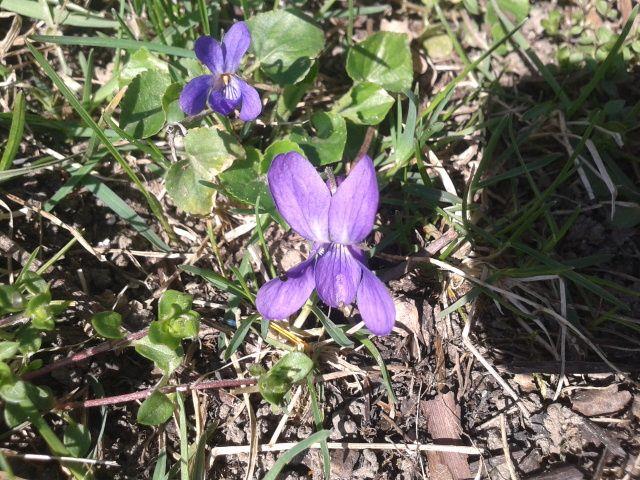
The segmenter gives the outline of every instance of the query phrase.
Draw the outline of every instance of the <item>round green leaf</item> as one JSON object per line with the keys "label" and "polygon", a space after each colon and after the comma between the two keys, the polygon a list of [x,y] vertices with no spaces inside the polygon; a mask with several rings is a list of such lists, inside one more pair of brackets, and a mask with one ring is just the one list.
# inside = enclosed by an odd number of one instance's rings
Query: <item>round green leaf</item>
{"label": "round green leaf", "polygon": [[6,383],[0,386],[0,396],[5,402],[10,403],[19,403],[28,400],[27,391],[27,383],[21,380],[18,380],[13,383]]}
{"label": "round green leaf", "polygon": [[48,291],[49,287],[48,283],[39,275],[31,271],[27,271],[22,274],[19,282],[19,286],[22,291],[26,293],[27,292],[32,295],[36,295]]}
{"label": "round green leaf", "polygon": [[304,129],[300,128],[294,129],[291,135],[292,140],[299,144],[308,159],[313,163],[317,165],[324,165],[340,161],[342,158],[347,138],[347,130],[346,123],[343,117],[335,113],[317,112],[311,118],[311,124],[316,132],[312,135],[308,134]]}
{"label": "round green leaf", "polygon": [[413,65],[408,35],[390,32],[379,32],[372,35],[360,44],[354,46],[349,50],[346,67],[348,75],[356,82],[371,82],[379,85],[391,92],[404,92],[411,89],[413,77]]}
{"label": "round green leaf", "polygon": [[390,95],[381,87],[372,83],[362,83],[354,86],[342,97],[335,103],[333,111],[357,124],[366,125],[377,125],[383,120],[394,103],[394,98]]}
{"label": "round green leaf", "polygon": [[296,10],[276,10],[256,15],[247,21],[251,33],[252,41],[252,49],[261,68],[272,80],[281,85],[287,85],[294,84],[303,79],[312,65],[312,61],[320,52],[324,46],[324,36],[322,30],[316,26],[302,13]]}
{"label": "round green leaf", "polygon": [[12,358],[18,351],[19,346],[19,342],[9,341],[0,342],[0,361]]}
{"label": "round green leaf", "polygon": [[15,377],[9,366],[5,363],[0,361],[0,385],[8,384],[15,382]]}
{"label": "round green leaf", "polygon": [[169,331],[174,337],[182,339],[193,338],[197,336],[199,330],[200,314],[194,311],[189,311],[169,320],[168,319],[169,327]]}
{"label": "round green leaf", "polygon": [[120,127],[126,132],[138,139],[149,137],[159,132],[165,123],[165,113],[162,107],[162,99],[171,82],[168,74],[155,70],[147,70],[134,78],[129,85],[121,103]]}
{"label": "round green leaf", "polygon": [[10,313],[22,311],[25,306],[25,299],[17,287],[13,285],[0,285],[0,315],[4,312]]}
{"label": "round green leaf", "polygon": [[123,338],[124,334],[121,328],[122,318],[119,313],[112,311],[103,311],[105,312],[100,312],[94,315],[91,320],[92,325],[98,334],[105,338],[112,339],[118,339]]}
{"label": "round green leaf", "polygon": [[175,317],[190,310],[193,303],[193,299],[191,295],[174,290],[167,290],[162,295],[158,304],[158,319],[159,321],[170,319]]}
{"label": "round green leaf", "polygon": [[453,44],[450,37],[446,34],[439,34],[427,38],[422,42],[428,56],[432,59],[437,60],[447,58],[453,53]]}
{"label": "round green leaf", "polygon": [[220,179],[226,194],[238,201],[251,205],[255,205],[259,196],[260,198],[260,210],[274,214],[275,208],[265,180],[264,175],[258,174],[259,154],[255,149],[247,149],[248,154],[247,159],[237,162],[229,169],[220,175]]}
{"label": "round green leaf", "polygon": [[53,330],[55,326],[54,318],[52,310],[50,307],[51,299],[51,295],[49,291],[46,291],[31,298],[28,303],[25,312],[31,319],[33,327],[39,330]]}
{"label": "round green leaf", "polygon": [[172,401],[168,396],[158,391],[154,391],[140,406],[137,416],[137,423],[144,425],[154,426],[159,425],[167,421],[172,415],[174,406]]}
{"label": "round green leaf", "polygon": [[75,421],[70,421],[64,431],[63,438],[63,442],[70,454],[76,457],[81,457],[87,454],[91,446],[91,435],[88,429],[85,425],[76,423]]}
{"label": "round green leaf", "polygon": [[152,343],[157,344],[162,344],[171,349],[179,348],[181,339],[174,336],[170,330],[169,320],[165,320],[163,321],[152,321],[149,327],[148,336]]}

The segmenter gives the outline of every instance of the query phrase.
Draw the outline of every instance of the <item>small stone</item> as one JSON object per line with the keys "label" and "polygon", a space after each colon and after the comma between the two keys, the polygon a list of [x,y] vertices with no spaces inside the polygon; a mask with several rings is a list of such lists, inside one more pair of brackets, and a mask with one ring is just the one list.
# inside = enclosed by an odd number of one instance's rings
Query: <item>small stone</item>
{"label": "small stone", "polygon": [[618,391],[617,385],[612,386],[604,389],[592,389],[580,391],[571,399],[573,410],[578,412],[588,417],[593,416],[611,414],[618,412],[625,408],[632,398],[631,392],[625,391]]}

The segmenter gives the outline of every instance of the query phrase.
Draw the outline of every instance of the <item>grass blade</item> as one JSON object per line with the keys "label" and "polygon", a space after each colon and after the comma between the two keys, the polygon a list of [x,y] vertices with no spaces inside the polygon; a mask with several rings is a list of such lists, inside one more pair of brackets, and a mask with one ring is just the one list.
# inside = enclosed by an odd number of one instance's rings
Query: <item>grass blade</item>
{"label": "grass blade", "polygon": [[330,431],[328,430],[322,430],[313,434],[295,445],[289,450],[282,454],[274,464],[269,472],[264,476],[262,480],[277,480],[279,477],[280,471],[296,456],[307,449],[315,443],[325,440],[329,437]]}
{"label": "grass blade", "polygon": [[393,391],[389,375],[382,356],[377,348],[369,338],[361,334],[356,334],[357,338],[373,357],[377,363],[381,371],[383,382],[387,391],[390,403],[397,403],[397,400]]}
{"label": "grass blade", "polygon": [[259,316],[257,315],[252,315],[242,321],[234,334],[231,339],[224,353],[224,359],[229,360],[231,356],[235,353],[241,344],[248,333],[253,323]]}
{"label": "grass blade", "polygon": [[24,132],[25,116],[25,99],[22,91],[19,91],[15,98],[11,126],[6,146],[1,159],[0,160],[0,172],[7,170],[10,168],[17,153]]}
{"label": "grass blade", "polygon": [[[102,18],[89,12],[85,13],[77,11],[73,13],[68,11],[63,13],[62,17],[56,22],[59,24],[87,28],[97,28],[114,29],[118,27],[118,22]],[[16,13],[19,15],[45,21],[48,20],[48,16],[38,1],[28,0],[0,0],[0,8]]]}
{"label": "grass blade", "polygon": [[[324,416],[318,400],[318,394],[314,382],[313,375],[309,375],[307,378],[307,383],[311,404],[312,411],[316,428],[320,432],[322,429],[324,420]],[[324,479],[329,480],[331,471],[331,459],[326,439],[320,441]]]}
{"label": "grass blade", "polygon": [[195,58],[195,54],[192,50],[171,46],[156,42],[139,41],[128,39],[118,39],[103,37],[86,37],[64,36],[35,35],[30,37],[32,41],[62,45],[85,46],[130,50],[135,51],[143,47],[150,51],[161,53],[172,56],[188,58]]}
{"label": "grass blade", "polygon": [[179,268],[184,271],[201,277],[222,291],[231,293],[237,296],[251,301],[251,298],[248,298],[245,291],[228,280],[227,279],[211,270],[204,269],[189,265],[180,265]]}

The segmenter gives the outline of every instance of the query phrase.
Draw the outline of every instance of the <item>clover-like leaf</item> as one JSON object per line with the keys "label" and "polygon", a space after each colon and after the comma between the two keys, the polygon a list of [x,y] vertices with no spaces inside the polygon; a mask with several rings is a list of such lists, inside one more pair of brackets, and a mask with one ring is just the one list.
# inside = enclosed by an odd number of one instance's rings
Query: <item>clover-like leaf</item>
{"label": "clover-like leaf", "polygon": [[270,403],[276,405],[280,405],[284,397],[294,384],[304,379],[311,371],[313,367],[313,362],[308,356],[301,352],[295,351],[287,354],[275,363],[268,372],[260,376],[258,383],[259,390],[264,399]]}
{"label": "clover-like leaf", "polygon": [[158,70],[147,70],[137,76],[131,81],[121,102],[120,127],[126,132],[136,138],[140,139],[149,137],[159,132],[165,123],[165,113],[162,107],[162,99],[171,82],[169,75]]}
{"label": "clover-like leaf", "polygon": [[311,19],[301,12],[292,10],[276,10],[256,15],[249,19],[247,23],[251,33],[253,51],[262,71],[268,75],[272,80],[281,85],[289,85],[294,84],[303,79],[311,67],[313,60],[320,52],[324,46],[324,36],[322,30],[315,25]]}
{"label": "clover-like leaf", "polygon": [[339,114],[345,118],[357,124],[368,125],[377,125],[383,120],[394,103],[394,98],[390,95],[381,87],[372,83],[365,82],[354,86],[334,104],[333,111]]}
{"label": "clover-like leaf", "polygon": [[411,89],[413,77],[413,65],[408,35],[390,32],[376,32],[361,43],[351,47],[348,54],[346,68],[349,75],[355,82],[371,82],[381,86],[390,92],[404,92]]}
{"label": "clover-like leaf", "polygon": [[215,192],[206,184],[232,165],[234,161],[245,158],[244,150],[234,137],[213,127],[202,127],[190,130],[184,139],[186,159],[173,164],[167,173],[166,180],[167,191],[178,207],[188,213],[204,215],[210,212],[213,205],[213,196]]}
{"label": "clover-like leaf", "polygon": [[313,163],[317,165],[324,165],[340,161],[342,158],[347,138],[347,129],[345,119],[336,113],[318,112],[311,117],[311,124],[315,131],[312,135],[308,134],[304,129],[300,128],[294,129],[291,135],[291,139],[300,145],[306,157]]}

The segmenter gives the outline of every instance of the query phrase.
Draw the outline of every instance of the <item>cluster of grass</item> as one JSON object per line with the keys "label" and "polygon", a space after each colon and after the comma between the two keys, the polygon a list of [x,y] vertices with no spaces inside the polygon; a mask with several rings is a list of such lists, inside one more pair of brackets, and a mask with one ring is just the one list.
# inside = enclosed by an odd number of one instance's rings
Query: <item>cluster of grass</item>
{"label": "cluster of grass", "polygon": [[[551,15],[540,26],[555,58],[541,58],[524,34],[532,8],[527,1],[408,2],[400,14],[385,4],[348,1],[301,2],[132,0],[90,10],[68,2],[0,0],[0,9],[13,13],[6,39],[25,41],[4,53],[0,79],[11,112],[0,113],[0,131],[6,134],[0,161],[0,204],[10,241],[14,230],[37,231],[28,225],[34,215],[65,232],[65,242],[41,240],[41,247],[17,262],[7,249],[7,267],[0,270],[1,396],[8,438],[31,425],[74,478],[100,476],[112,466],[100,456],[109,405],[128,400],[107,391],[92,377],[86,383],[95,397],[108,397],[92,404],[60,399],[70,393],[37,385],[37,379],[58,368],[127,345],[162,372],[152,388],[139,393],[138,424],[158,426],[173,419],[178,429],[175,451],[161,442],[151,478],[204,479],[215,424],[205,424],[184,393],[202,388],[242,387],[250,420],[252,446],[247,479],[255,467],[257,429],[249,393],[259,391],[264,399],[290,412],[296,400],[293,386],[308,395],[316,432],[282,455],[265,478],[275,478],[288,461],[311,445],[320,441],[325,477],[329,476],[330,462],[322,403],[324,359],[362,348],[379,371],[389,404],[395,401],[392,383],[375,341],[312,299],[293,322],[266,322],[253,307],[258,286],[277,274],[268,235],[282,226],[267,191],[263,175],[275,154],[298,148],[316,164],[342,172],[364,143],[374,157],[382,193],[381,216],[375,232],[381,240],[368,253],[381,261],[413,259],[413,264],[442,279],[445,302],[441,316],[456,315],[464,322],[500,314],[513,321],[524,342],[509,347],[517,353],[530,345],[565,365],[568,339],[576,338],[583,356],[596,355],[616,370],[610,356],[623,360],[639,331],[632,307],[638,302],[637,252],[615,250],[634,246],[633,230],[640,221],[639,167],[635,153],[640,97],[632,80],[640,52],[634,26],[637,10],[619,11],[599,2],[581,2],[570,19]],[[107,262],[111,252],[87,240],[93,237],[73,222],[65,208],[79,190],[91,195],[115,215],[123,232],[135,232],[140,258],[180,259],[179,269],[142,300],[159,299],[155,320],[142,331],[126,332],[120,315],[107,309],[93,311],[88,324],[104,341],[70,359],[54,362],[45,351],[54,331],[70,326],[58,318],[74,304],[52,295],[48,283],[71,253],[80,247],[92,262]],[[186,118],[176,105],[184,80],[203,72],[192,50],[194,40],[204,33],[219,37],[234,21],[254,19],[287,8],[308,23],[309,37],[321,30],[321,46],[301,42],[311,53],[288,69],[268,64],[257,49],[246,71],[268,101],[260,121],[242,124],[216,114]],[[434,72],[435,46],[456,59],[456,68],[442,75],[435,91],[413,73],[409,54],[409,82],[402,76],[408,64],[400,59],[392,79],[354,57],[379,41],[408,46],[408,37],[389,37],[369,44],[353,41],[360,19],[376,21],[385,16],[422,22],[426,29],[412,42],[413,55],[423,57]],[[235,382],[181,385],[176,370],[191,359],[204,323],[198,310],[208,299],[169,289],[177,278],[201,281],[222,300],[216,319],[205,324],[218,332],[220,359]],[[628,243],[605,238],[585,254],[575,236],[583,223],[603,225],[608,236],[628,238]],[[33,192],[39,203],[27,200],[23,182],[53,173],[64,180],[50,191]],[[266,361],[253,364],[238,356],[247,342],[264,342]],[[447,231],[457,234],[436,256],[427,258],[424,247]],[[451,288],[449,274],[465,277],[471,287],[462,294]],[[78,407],[102,407],[97,424],[89,424]],[[507,71],[506,57],[517,57],[527,66],[526,73]],[[147,105],[136,97],[137,90],[156,94]],[[1,468],[11,476],[11,464],[0,452]],[[325,87],[340,83],[327,104]],[[204,162],[216,173],[199,178]],[[472,48],[470,38],[489,40]]]}

